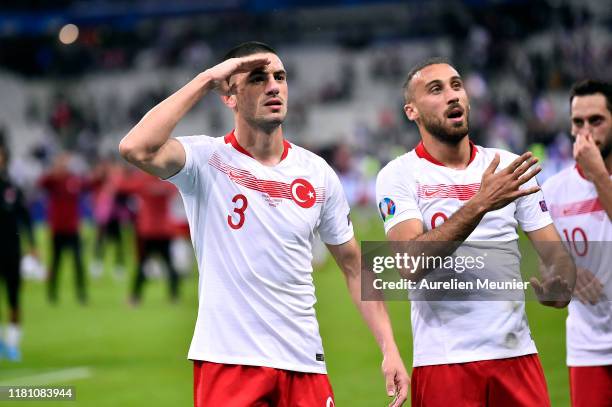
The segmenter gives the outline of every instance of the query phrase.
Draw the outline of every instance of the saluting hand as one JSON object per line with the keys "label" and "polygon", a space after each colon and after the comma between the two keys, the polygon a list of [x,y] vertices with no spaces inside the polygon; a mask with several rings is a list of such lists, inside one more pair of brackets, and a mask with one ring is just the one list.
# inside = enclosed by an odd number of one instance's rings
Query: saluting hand
{"label": "saluting hand", "polygon": [[240,73],[249,72],[257,68],[266,66],[271,62],[269,58],[260,54],[255,54],[257,55],[237,58],[231,58],[222,62],[215,66],[208,69],[203,73],[208,76],[209,76],[210,80],[209,90],[214,90],[222,95],[227,96],[235,94],[235,90],[234,86],[230,86],[229,80],[232,75]]}

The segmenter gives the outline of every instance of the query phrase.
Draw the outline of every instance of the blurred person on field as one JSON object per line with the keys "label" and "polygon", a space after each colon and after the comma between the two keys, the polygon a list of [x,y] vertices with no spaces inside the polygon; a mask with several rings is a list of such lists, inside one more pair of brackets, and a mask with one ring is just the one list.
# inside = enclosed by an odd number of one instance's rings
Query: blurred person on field
{"label": "blurred person on field", "polygon": [[136,198],[137,206],[135,222],[135,229],[137,253],[137,261],[135,275],[132,287],[130,302],[133,306],[141,303],[143,286],[146,280],[145,263],[152,255],[158,254],[164,262],[168,276],[170,301],[177,301],[179,297],[179,275],[171,260],[170,246],[175,233],[175,222],[171,215],[171,205],[178,191],[174,186],[142,171],[133,171],[121,181],[120,188],[122,192],[131,194]]}
{"label": "blurred person on field", "polygon": [[8,168],[10,153],[4,137],[0,137],[0,271],[0,284],[5,285],[8,302],[8,321],[2,325],[2,318],[0,314],[0,359],[4,357],[12,361],[19,361],[21,357],[20,349],[21,329],[20,297],[21,287],[20,265],[21,257],[21,243],[22,237],[20,231],[25,233],[30,246],[30,253],[35,256],[35,244],[32,227],[31,219],[22,190],[11,180],[8,174]]}
{"label": "blurred person on field", "polygon": [[122,224],[125,217],[125,212],[120,187],[123,177],[124,168],[111,157],[102,159],[95,167],[92,174],[92,189],[93,213],[97,231],[94,249],[94,260],[91,266],[91,274],[96,277],[103,274],[105,250],[110,243],[114,243],[116,248],[116,255],[114,259],[114,270],[117,277],[124,275],[125,253],[121,233]]}
{"label": "blurred person on field", "polygon": [[350,145],[346,143],[339,143],[333,148],[331,165],[338,175],[348,202],[351,207],[358,205],[366,205],[369,201],[367,190],[363,177],[355,163],[355,157]]}
{"label": "blurred person on field", "polygon": [[76,294],[78,301],[82,304],[87,303],[86,280],[86,275],[82,257],[82,248],[79,231],[80,223],[80,216],[79,205],[81,196],[89,187],[88,180],[71,170],[71,160],[73,156],[69,153],[65,152],[57,155],[52,166],[38,181],[39,187],[46,192],[48,198],[47,219],[52,234],[51,255],[51,265],[48,283],[48,298],[51,303],[56,303],[58,299],[57,288],[60,263],[63,253],[67,250],[72,251],[74,258]]}

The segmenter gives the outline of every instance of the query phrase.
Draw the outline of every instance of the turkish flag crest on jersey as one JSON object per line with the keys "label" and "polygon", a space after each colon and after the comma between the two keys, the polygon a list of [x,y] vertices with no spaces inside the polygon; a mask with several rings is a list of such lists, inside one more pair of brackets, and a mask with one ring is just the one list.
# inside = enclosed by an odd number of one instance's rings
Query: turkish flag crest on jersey
{"label": "turkish flag crest on jersey", "polygon": [[315,203],[316,199],[316,193],[313,186],[308,181],[304,179],[298,178],[292,182],[290,187],[292,199],[302,208],[308,208],[312,207]]}

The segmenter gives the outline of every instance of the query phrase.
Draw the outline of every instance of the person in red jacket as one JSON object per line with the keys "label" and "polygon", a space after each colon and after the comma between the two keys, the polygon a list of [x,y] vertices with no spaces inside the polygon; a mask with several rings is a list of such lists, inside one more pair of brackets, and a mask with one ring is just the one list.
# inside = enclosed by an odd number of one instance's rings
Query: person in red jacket
{"label": "person in red jacket", "polygon": [[81,194],[87,187],[87,182],[81,177],[71,172],[68,165],[71,158],[69,154],[63,153],[58,156],[49,172],[40,178],[39,185],[48,194],[48,204],[47,217],[52,235],[52,257],[50,273],[48,283],[48,298],[51,303],[57,303],[57,282],[61,257],[65,249],[72,251],[74,256],[76,276],[75,276],[77,299],[82,305],[87,302],[85,272],[82,258],[79,231],[80,216],[79,211],[79,199]]}
{"label": "person in red jacket", "polygon": [[114,271],[116,277],[124,277],[125,251],[121,231],[123,223],[129,216],[125,203],[125,194],[118,192],[123,176],[124,168],[122,164],[115,162],[113,157],[103,159],[96,165],[91,174],[91,180],[93,211],[93,217],[97,227],[94,249],[94,258],[89,268],[92,276],[100,277],[104,270],[104,254],[110,243],[116,245],[116,255],[114,259]]}
{"label": "person in red jacket", "polygon": [[122,183],[120,190],[134,195],[137,199],[137,207],[135,225],[135,230],[137,242],[137,267],[130,300],[133,305],[137,305],[141,302],[142,291],[146,278],[144,271],[144,263],[152,254],[158,254],[166,265],[168,275],[170,299],[175,302],[178,298],[178,292],[179,276],[170,258],[170,244],[175,231],[175,224],[171,215],[171,204],[177,192],[174,186],[142,171],[133,171]]}

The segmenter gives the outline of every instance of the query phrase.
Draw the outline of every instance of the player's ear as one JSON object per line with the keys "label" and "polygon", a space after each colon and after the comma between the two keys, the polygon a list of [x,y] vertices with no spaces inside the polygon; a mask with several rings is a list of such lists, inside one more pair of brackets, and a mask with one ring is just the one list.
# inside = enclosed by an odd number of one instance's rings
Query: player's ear
{"label": "player's ear", "polygon": [[418,109],[416,107],[412,102],[408,102],[408,103],[404,105],[404,110],[406,115],[409,120],[414,121],[419,117]]}
{"label": "player's ear", "polygon": [[236,96],[234,95],[230,95],[228,96],[225,95],[221,96],[222,101],[228,108],[233,109],[236,107]]}

